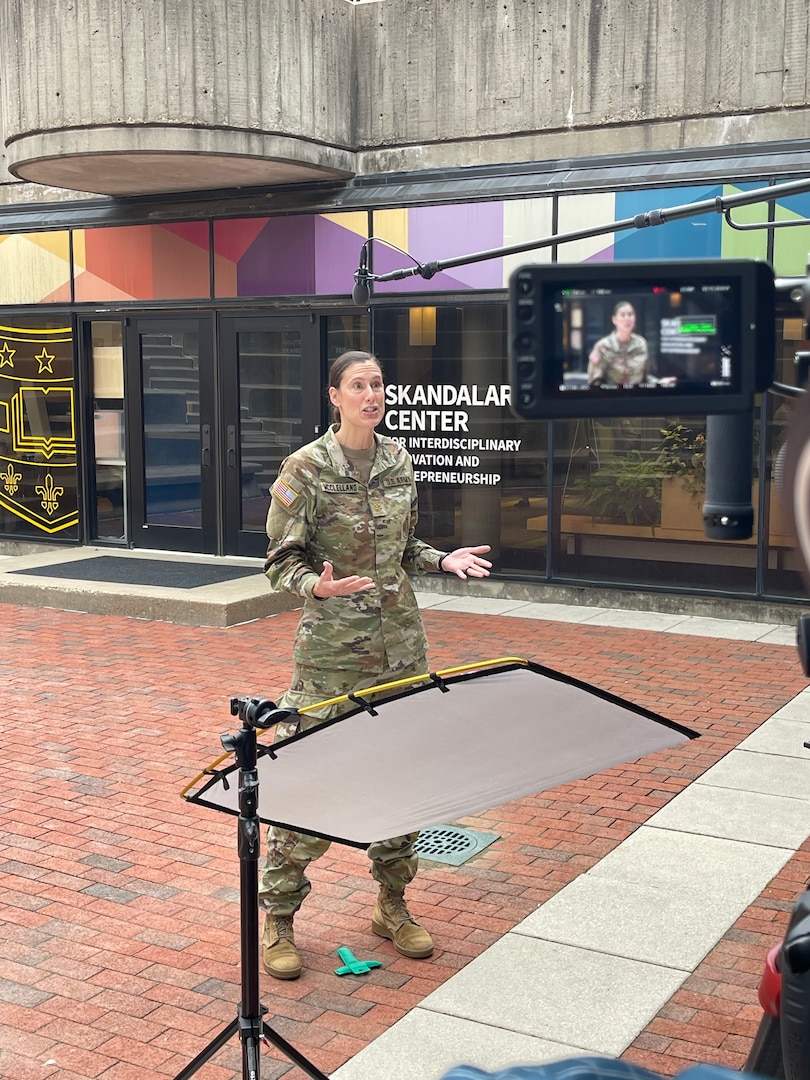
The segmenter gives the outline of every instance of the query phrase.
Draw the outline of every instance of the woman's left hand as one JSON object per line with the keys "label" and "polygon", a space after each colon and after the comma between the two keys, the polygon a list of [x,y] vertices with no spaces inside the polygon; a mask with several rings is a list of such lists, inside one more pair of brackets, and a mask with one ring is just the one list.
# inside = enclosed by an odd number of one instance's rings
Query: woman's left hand
{"label": "woman's left hand", "polygon": [[474,547],[465,547],[454,550],[445,556],[442,561],[442,571],[454,573],[465,581],[468,577],[475,577],[479,578],[489,576],[492,563],[478,556],[491,550],[489,545]]}

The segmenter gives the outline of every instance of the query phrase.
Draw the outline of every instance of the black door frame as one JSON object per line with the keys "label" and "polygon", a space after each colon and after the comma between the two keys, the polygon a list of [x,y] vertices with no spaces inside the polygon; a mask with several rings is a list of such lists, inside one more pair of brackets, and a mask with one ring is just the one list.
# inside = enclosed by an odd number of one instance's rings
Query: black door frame
{"label": "black door frame", "polygon": [[[132,315],[125,320],[125,372],[127,452],[130,543],[133,548],[159,549],[216,555],[221,549],[218,514],[219,488],[217,447],[219,440],[217,419],[214,342],[214,312],[175,312]],[[147,522],[144,438],[145,434],[140,336],[151,331],[161,333],[171,328],[198,332],[199,350],[199,451],[201,516],[199,525],[158,524]]]}
{"label": "black door frame", "polygon": [[[262,558],[267,550],[265,530],[245,529],[242,524],[241,446],[238,353],[238,333],[245,331],[297,329],[301,336],[301,440],[308,443],[322,432],[325,415],[323,395],[323,316],[332,311],[292,311],[238,309],[181,309],[128,312],[77,312],[85,394],[89,394],[92,371],[92,352],[86,335],[93,321],[121,320],[123,333],[127,534],[123,542],[131,548]],[[196,526],[147,523],[144,435],[143,376],[140,335],[153,331],[163,333],[172,328],[198,331],[199,349],[201,524]],[[89,501],[94,487],[88,472],[83,485],[87,509],[84,518],[84,535],[90,537]],[[91,420],[85,416],[83,445],[91,448]],[[84,455],[86,469],[92,469],[92,453]]]}
{"label": "black door frame", "polygon": [[217,350],[219,358],[219,416],[224,437],[220,441],[222,488],[222,549],[223,554],[264,558],[268,542],[263,528],[259,531],[243,528],[242,500],[243,484],[241,455],[242,449],[239,355],[239,334],[243,332],[270,330],[275,331],[293,330],[301,333],[301,435],[304,443],[320,434],[322,418],[321,386],[322,382],[320,316],[314,312],[250,311],[232,312],[219,312],[217,322]]}

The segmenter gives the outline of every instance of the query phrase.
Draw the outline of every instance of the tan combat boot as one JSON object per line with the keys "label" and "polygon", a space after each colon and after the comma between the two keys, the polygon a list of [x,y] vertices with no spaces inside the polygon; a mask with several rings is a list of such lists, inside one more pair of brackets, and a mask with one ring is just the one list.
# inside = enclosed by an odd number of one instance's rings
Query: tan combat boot
{"label": "tan combat boot", "polygon": [[381,885],[378,899],[372,917],[372,929],[377,935],[391,940],[399,953],[411,958],[422,958],[430,956],[433,950],[433,942],[427,931],[416,923],[408,911],[402,891],[397,892]]}
{"label": "tan combat boot", "polygon": [[294,942],[293,923],[293,916],[274,916],[268,913],[265,917],[264,929],[262,941],[263,962],[266,972],[274,978],[285,980],[297,979],[300,975],[302,970],[301,959]]}

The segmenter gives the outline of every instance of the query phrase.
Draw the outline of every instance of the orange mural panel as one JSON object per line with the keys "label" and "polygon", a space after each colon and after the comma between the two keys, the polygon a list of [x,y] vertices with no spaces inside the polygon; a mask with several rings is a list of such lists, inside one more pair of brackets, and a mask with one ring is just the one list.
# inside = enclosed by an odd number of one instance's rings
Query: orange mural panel
{"label": "orange mural panel", "polygon": [[[86,269],[91,273],[75,278],[75,297],[77,301],[98,301],[119,298],[123,294],[132,299],[149,300],[154,298],[152,270],[152,242],[154,227],[146,225],[103,228],[84,230],[84,238]],[[108,283],[112,288],[102,291],[103,283]]]}
{"label": "orange mural panel", "polygon": [[236,263],[221,255],[215,254],[214,259],[215,293],[216,298],[238,297],[237,267]]}
{"label": "orange mural panel", "polygon": [[208,298],[211,290],[209,271],[209,250],[207,244],[204,248],[175,232],[159,226],[154,226],[152,252],[154,261],[153,270],[153,299]]}

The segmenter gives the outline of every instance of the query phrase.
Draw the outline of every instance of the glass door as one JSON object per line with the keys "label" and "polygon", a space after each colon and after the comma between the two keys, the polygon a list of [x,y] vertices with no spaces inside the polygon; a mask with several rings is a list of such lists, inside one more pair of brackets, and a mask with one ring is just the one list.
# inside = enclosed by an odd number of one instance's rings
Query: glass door
{"label": "glass door", "polygon": [[263,557],[267,547],[265,527],[270,490],[284,458],[321,432],[321,388],[320,347],[315,316],[278,316],[222,316],[220,321],[221,391],[224,438],[224,530],[225,554]]}
{"label": "glass door", "polygon": [[213,322],[211,316],[189,317],[168,316],[130,319],[127,329],[129,432],[128,446],[131,478],[131,542],[137,548],[180,550],[211,554],[219,554],[217,458],[213,346]]}

